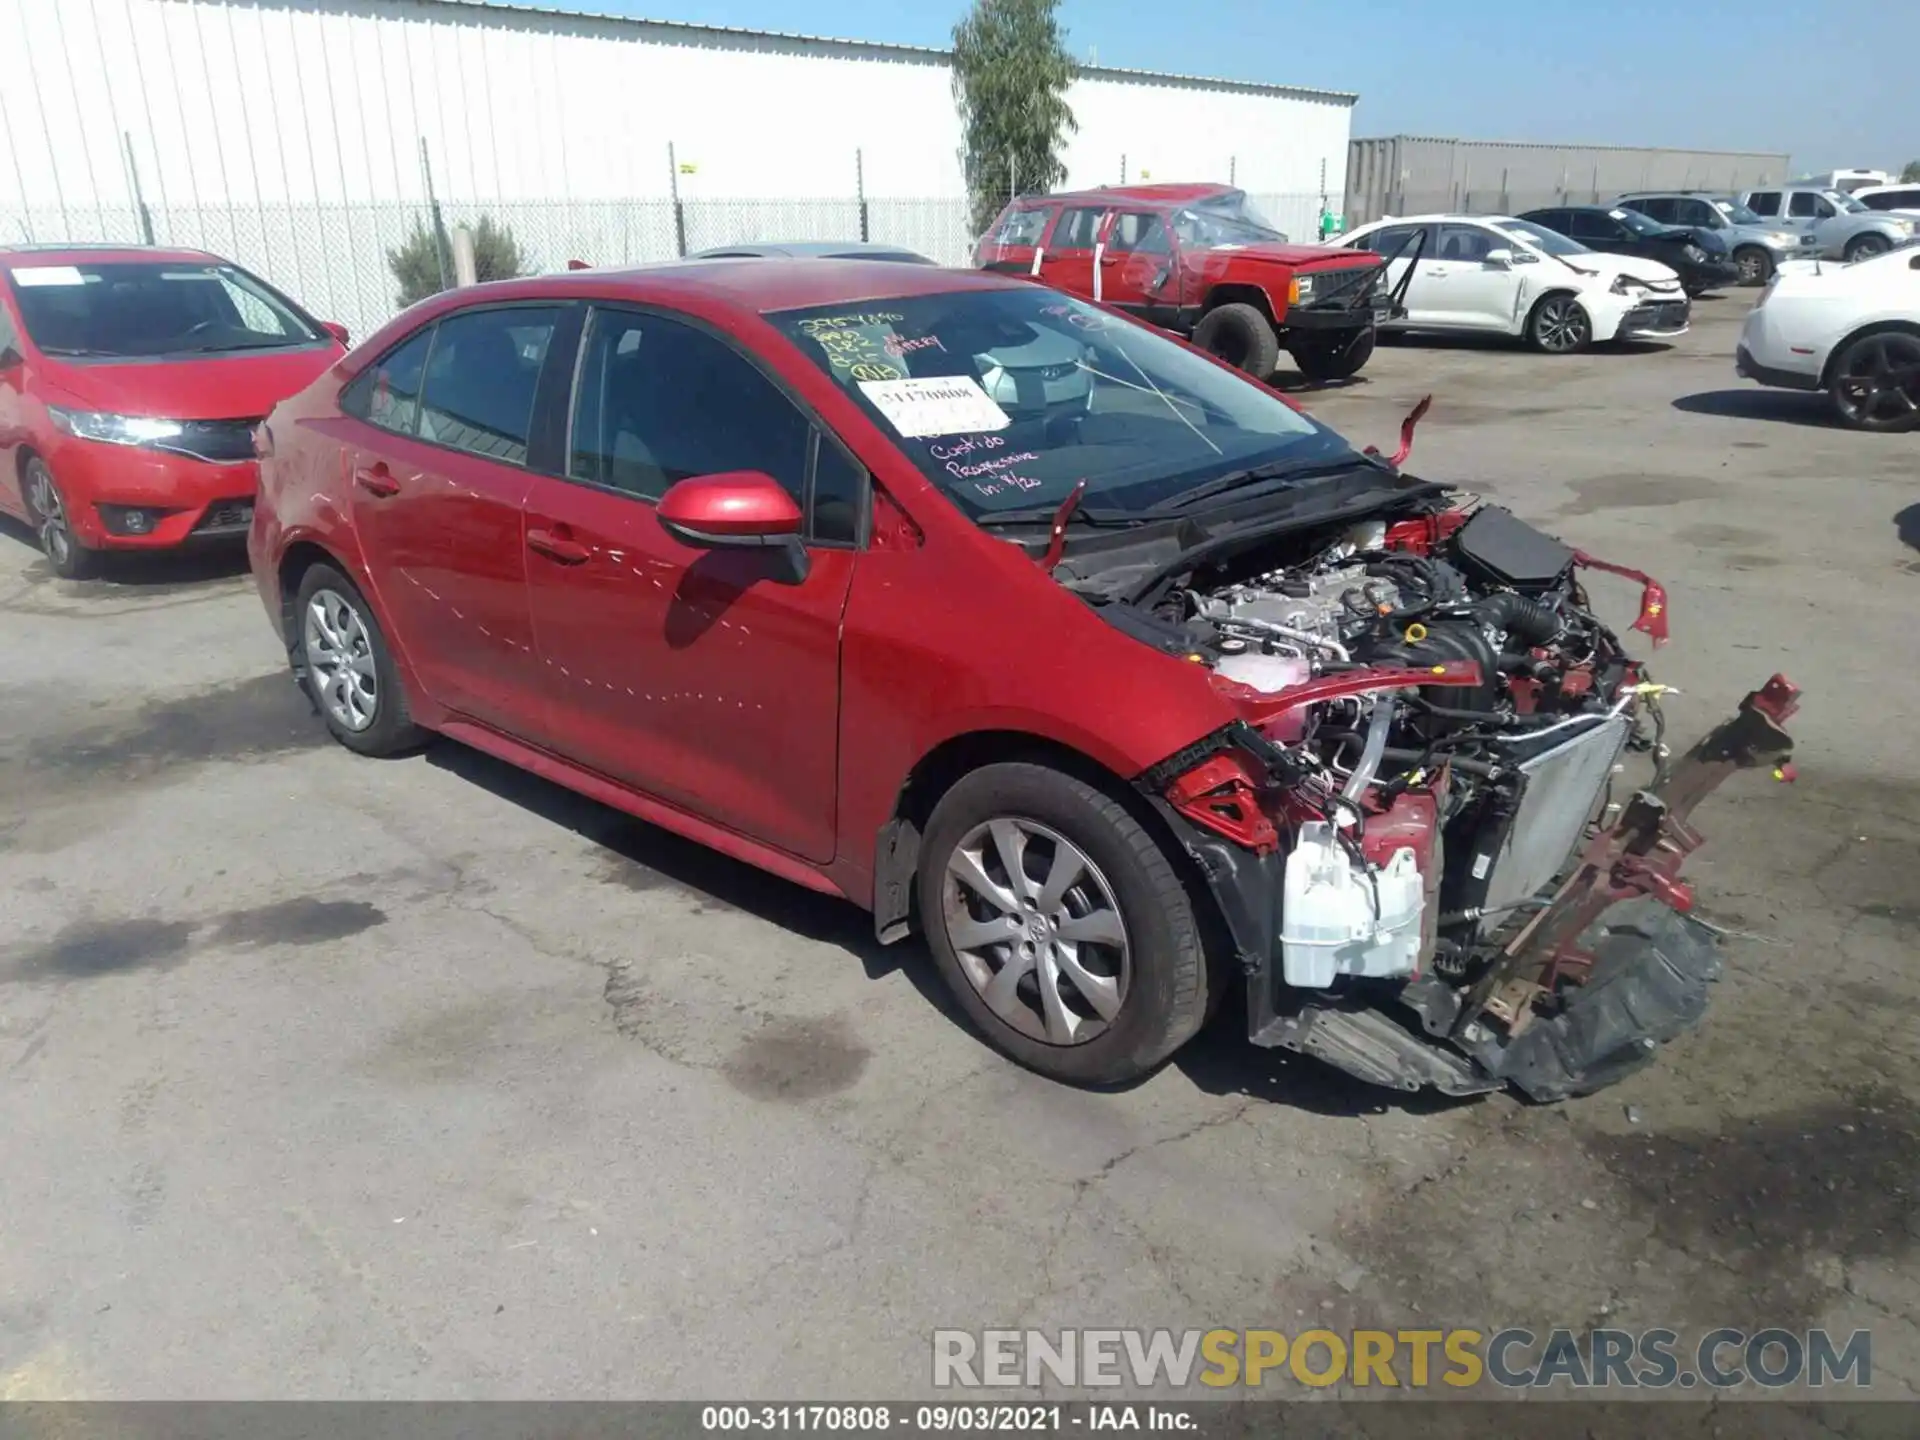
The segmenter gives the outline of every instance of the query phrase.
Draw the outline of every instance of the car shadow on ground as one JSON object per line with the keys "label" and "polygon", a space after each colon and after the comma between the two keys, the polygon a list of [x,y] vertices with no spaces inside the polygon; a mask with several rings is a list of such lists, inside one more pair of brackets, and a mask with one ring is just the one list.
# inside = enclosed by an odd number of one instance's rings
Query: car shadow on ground
{"label": "car shadow on ground", "polygon": [[[1522,338],[1496,333],[1485,334],[1419,331],[1415,332],[1382,332],[1381,339],[1400,346],[1424,350],[1490,353],[1504,353],[1537,358],[1561,358],[1543,356]],[[1592,357],[1624,357],[1668,353],[1676,349],[1670,342],[1654,339],[1598,342],[1578,354]]]}
{"label": "car shadow on ground", "polygon": [[[120,588],[161,593],[232,579],[246,572],[249,563],[244,540],[227,541],[160,551],[125,551],[108,554],[94,576],[82,581],[61,581],[43,556],[23,572],[29,580],[39,583],[59,583],[75,594],[109,594]],[[0,535],[39,554],[40,546],[36,533],[27,524],[9,516],[0,516]]]}
{"label": "car shadow on ground", "polygon": [[1830,403],[1824,393],[1777,389],[1726,389],[1678,397],[1671,402],[1672,408],[1686,413],[1734,419],[1760,420],[1827,429],[1836,428]]}
{"label": "car shadow on ground", "polygon": [[[838,947],[859,960],[869,980],[899,972],[925,1001],[987,1048],[947,991],[919,934],[886,947],[875,938],[871,914],[846,901],[810,890],[633,817],[454,741],[436,740],[425,749],[426,761],[607,850],[611,862],[601,879],[627,889],[680,888],[712,906],[736,909],[810,940]],[[1255,1046],[1248,1040],[1243,995],[1236,985],[1204,1032],[1173,1058],[1171,1065],[1206,1094],[1242,1096],[1347,1118],[1392,1109],[1423,1115],[1470,1103],[1427,1092],[1409,1096],[1364,1084],[1314,1060]],[[1149,1082],[1150,1077],[1109,1089],[1123,1092]]]}
{"label": "car shadow on ground", "polygon": [[1894,520],[1897,535],[1903,544],[1916,551],[1920,551],[1920,503],[1915,503],[1896,513]]}

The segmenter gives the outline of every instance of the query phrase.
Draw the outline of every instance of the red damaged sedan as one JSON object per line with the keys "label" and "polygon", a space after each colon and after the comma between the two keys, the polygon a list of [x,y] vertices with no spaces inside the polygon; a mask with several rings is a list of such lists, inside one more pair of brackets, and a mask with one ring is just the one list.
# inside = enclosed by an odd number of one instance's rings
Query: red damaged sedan
{"label": "red damaged sedan", "polygon": [[[1589,604],[1586,577],[1607,570],[1642,582],[1641,630],[1665,635],[1665,600],[1657,585],[1361,450],[1222,363],[1115,314],[1015,279],[878,263],[726,259],[625,273],[583,272],[452,292],[403,315],[266,422],[251,554],[264,604],[324,722],[346,747],[378,755],[439,732],[796,882],[870,908],[883,941],[919,931],[972,1023],[1016,1061],[1070,1083],[1119,1083],[1147,1072],[1192,1038],[1231,987],[1245,987],[1251,1040],[1313,1054],[1374,1084],[1469,1093],[1509,1083],[1546,1100],[1610,1084],[1698,1019],[1720,959],[1677,870],[1698,841],[1689,812],[1732,769],[1786,766],[1794,689],[1778,676],[1681,758],[1660,745],[1659,689]],[[1652,750],[1653,783],[1608,804],[1619,756]]]}
{"label": "red damaged sedan", "polygon": [[141,247],[62,246],[0,249],[0,509],[30,524],[56,573],[77,579],[96,570],[107,551],[164,549],[200,541],[238,542],[250,525],[256,477],[251,433],[273,404],[307,385],[344,353],[345,331],[316,322],[270,285],[234,265],[202,252]]}

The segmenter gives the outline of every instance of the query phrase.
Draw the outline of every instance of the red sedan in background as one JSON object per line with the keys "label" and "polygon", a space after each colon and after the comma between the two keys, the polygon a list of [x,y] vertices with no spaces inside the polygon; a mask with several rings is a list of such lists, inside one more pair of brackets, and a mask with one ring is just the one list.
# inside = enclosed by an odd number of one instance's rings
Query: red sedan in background
{"label": "red sedan in background", "polygon": [[[1108,1084],[1143,1075],[1195,1034],[1229,987],[1245,985],[1250,1038],[1319,1056],[1377,1084],[1465,1093],[1512,1083],[1545,1100],[1610,1084],[1698,1018],[1719,960],[1676,870],[1700,837],[1686,823],[1695,802],[1736,767],[1784,762],[1794,691],[1777,678],[1707,740],[1606,828],[1590,828],[1623,747],[1655,748],[1658,688],[1590,606],[1579,571],[1610,569],[1494,506],[1469,512],[1182,341],[1026,280],[885,262],[735,259],[504,282],[444,294],[402,315],[266,421],[250,554],[266,611],[327,727],[353,751],[389,754],[434,730],[779,875],[871,909],[882,941],[921,929],[948,985],[981,1033],[1018,1061],[1063,1080]],[[1645,582],[1639,629],[1665,636],[1664,594]]]}
{"label": "red sedan in background", "polygon": [[31,525],[56,573],[74,579],[94,571],[104,551],[159,548],[246,534],[257,480],[251,432],[276,402],[305,387],[345,353],[346,331],[312,319],[285,295],[237,266],[201,251],[60,245],[0,250],[0,507]]}

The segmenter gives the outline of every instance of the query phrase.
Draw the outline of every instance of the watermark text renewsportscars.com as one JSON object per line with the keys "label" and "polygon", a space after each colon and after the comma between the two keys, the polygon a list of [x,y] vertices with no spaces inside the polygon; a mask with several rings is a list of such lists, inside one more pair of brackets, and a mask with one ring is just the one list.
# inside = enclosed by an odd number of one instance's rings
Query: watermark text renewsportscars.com
{"label": "watermark text renewsportscars.com", "polygon": [[934,1331],[931,1380],[938,1389],[1033,1388],[1046,1382],[1071,1388],[1211,1389],[1350,1385],[1357,1388],[1464,1389],[1487,1384],[1508,1389],[1775,1389],[1790,1386],[1869,1388],[1872,1382],[1872,1337],[1869,1331],[1718,1328],[1687,1339],[1671,1328],[1534,1331],[1515,1327],[1494,1330],[1454,1329],[1161,1330],[1105,1329]]}

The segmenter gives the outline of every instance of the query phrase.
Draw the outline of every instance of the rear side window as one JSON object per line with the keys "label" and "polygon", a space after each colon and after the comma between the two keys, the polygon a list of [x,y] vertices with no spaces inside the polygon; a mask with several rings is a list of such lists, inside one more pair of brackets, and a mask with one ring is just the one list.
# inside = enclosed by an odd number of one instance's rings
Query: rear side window
{"label": "rear side window", "polygon": [[990,242],[1005,246],[1032,246],[1038,244],[1045,230],[1050,211],[1044,207],[1013,210],[1008,214],[988,238]]}
{"label": "rear side window", "polygon": [[[1397,255],[1403,245],[1424,227],[1414,225],[1394,225],[1382,228],[1354,242],[1354,248],[1362,248],[1390,257]],[[1429,253],[1425,258],[1437,258]]]}
{"label": "rear side window", "polygon": [[524,464],[539,374],[559,312],[555,307],[515,307],[461,312],[444,318],[439,324],[424,383],[418,432],[422,439],[513,464]]}
{"label": "rear side window", "polygon": [[1063,211],[1053,231],[1049,246],[1056,249],[1090,249],[1095,244],[1105,207],[1073,207]]}
{"label": "rear side window", "polygon": [[411,436],[417,424],[421,382],[432,340],[433,327],[427,327],[391,351],[353,381],[342,394],[341,407],[347,413],[382,428]]}
{"label": "rear side window", "polygon": [[1770,217],[1777,217],[1780,212],[1781,192],[1762,191],[1749,193],[1746,198],[1746,205],[1758,214]]}

